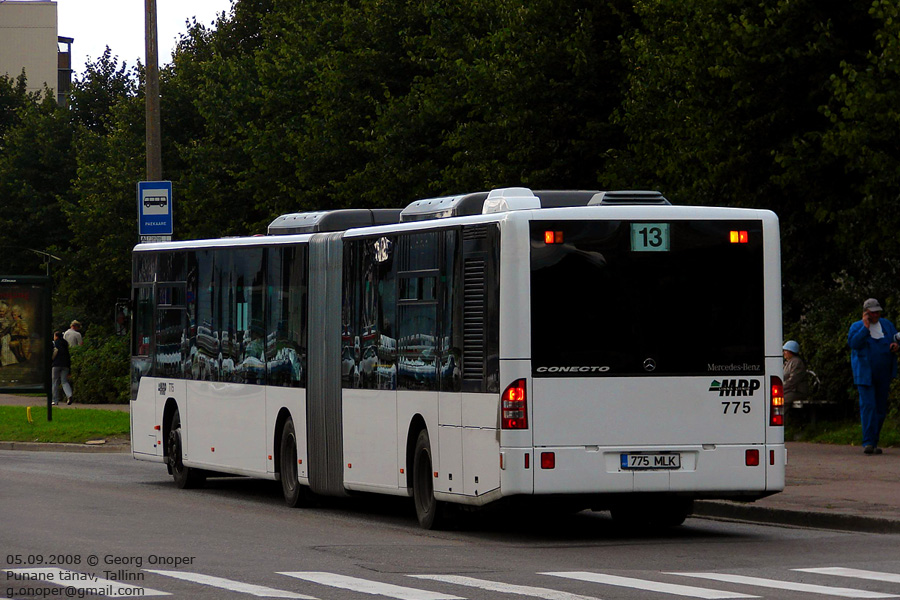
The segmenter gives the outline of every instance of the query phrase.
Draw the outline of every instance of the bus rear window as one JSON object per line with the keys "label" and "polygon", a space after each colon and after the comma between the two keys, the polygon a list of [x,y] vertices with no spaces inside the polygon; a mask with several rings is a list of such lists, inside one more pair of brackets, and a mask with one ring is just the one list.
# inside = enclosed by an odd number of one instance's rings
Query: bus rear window
{"label": "bus rear window", "polygon": [[672,221],[667,222],[593,221],[532,221],[531,226],[531,278],[532,362],[535,377],[636,376],[668,376],[726,374],[762,374],[764,354],[763,243],[761,221]]}

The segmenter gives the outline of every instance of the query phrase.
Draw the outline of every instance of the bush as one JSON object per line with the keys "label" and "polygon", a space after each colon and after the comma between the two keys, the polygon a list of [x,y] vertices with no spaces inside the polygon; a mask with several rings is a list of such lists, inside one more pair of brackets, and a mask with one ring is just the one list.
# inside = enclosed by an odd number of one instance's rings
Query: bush
{"label": "bush", "polygon": [[79,403],[94,404],[125,404],[129,403],[130,385],[130,358],[128,336],[94,335],[88,331],[83,345],[71,349],[72,366],[71,371],[75,398]]}

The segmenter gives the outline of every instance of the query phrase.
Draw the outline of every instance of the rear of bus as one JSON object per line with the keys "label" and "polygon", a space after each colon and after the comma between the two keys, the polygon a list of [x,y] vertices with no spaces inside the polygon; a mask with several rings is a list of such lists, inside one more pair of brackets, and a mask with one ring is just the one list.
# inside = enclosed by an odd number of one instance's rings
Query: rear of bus
{"label": "rear of bus", "polygon": [[[784,468],[779,231],[777,217],[768,211],[660,206],[619,206],[534,211],[514,227],[520,238],[503,249],[510,254],[527,253],[529,300],[506,317],[530,323],[530,341],[524,333],[500,336],[504,382],[513,381],[505,393],[502,444],[507,464],[501,474],[505,495],[532,485],[534,495],[585,496],[595,509],[654,514],[689,513],[693,498],[757,499],[784,489]],[[505,351],[518,343],[530,346],[531,361],[520,360]],[[511,466],[522,460],[533,463],[532,478]],[[504,310],[512,306],[508,298],[500,298]],[[517,424],[504,417],[523,415]]]}

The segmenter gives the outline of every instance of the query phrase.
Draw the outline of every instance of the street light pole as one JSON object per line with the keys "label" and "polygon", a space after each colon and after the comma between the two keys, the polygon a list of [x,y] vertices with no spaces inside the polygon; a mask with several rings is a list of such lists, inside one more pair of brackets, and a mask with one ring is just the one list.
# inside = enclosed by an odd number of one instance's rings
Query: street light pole
{"label": "street light pole", "polygon": [[157,20],[156,0],[145,0],[145,37],[146,59],[146,157],[147,181],[162,181],[159,82]]}

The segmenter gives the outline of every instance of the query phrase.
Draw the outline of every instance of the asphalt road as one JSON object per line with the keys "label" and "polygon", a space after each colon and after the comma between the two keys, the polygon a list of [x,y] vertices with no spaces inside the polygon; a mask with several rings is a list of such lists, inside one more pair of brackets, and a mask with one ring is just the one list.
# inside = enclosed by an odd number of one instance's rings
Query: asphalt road
{"label": "asphalt road", "polygon": [[605,514],[547,515],[536,509],[519,515],[497,514],[466,520],[453,531],[429,532],[418,530],[409,500],[377,497],[328,501],[319,509],[289,509],[283,506],[277,483],[238,479],[211,480],[204,490],[176,490],[162,465],[135,461],[129,455],[0,451],[0,598],[31,598],[169,595],[180,598],[316,598],[328,600],[388,597],[415,600],[513,598],[539,597],[556,600],[674,598],[900,598],[900,536],[775,527],[689,518],[683,527],[660,533],[623,532]]}

